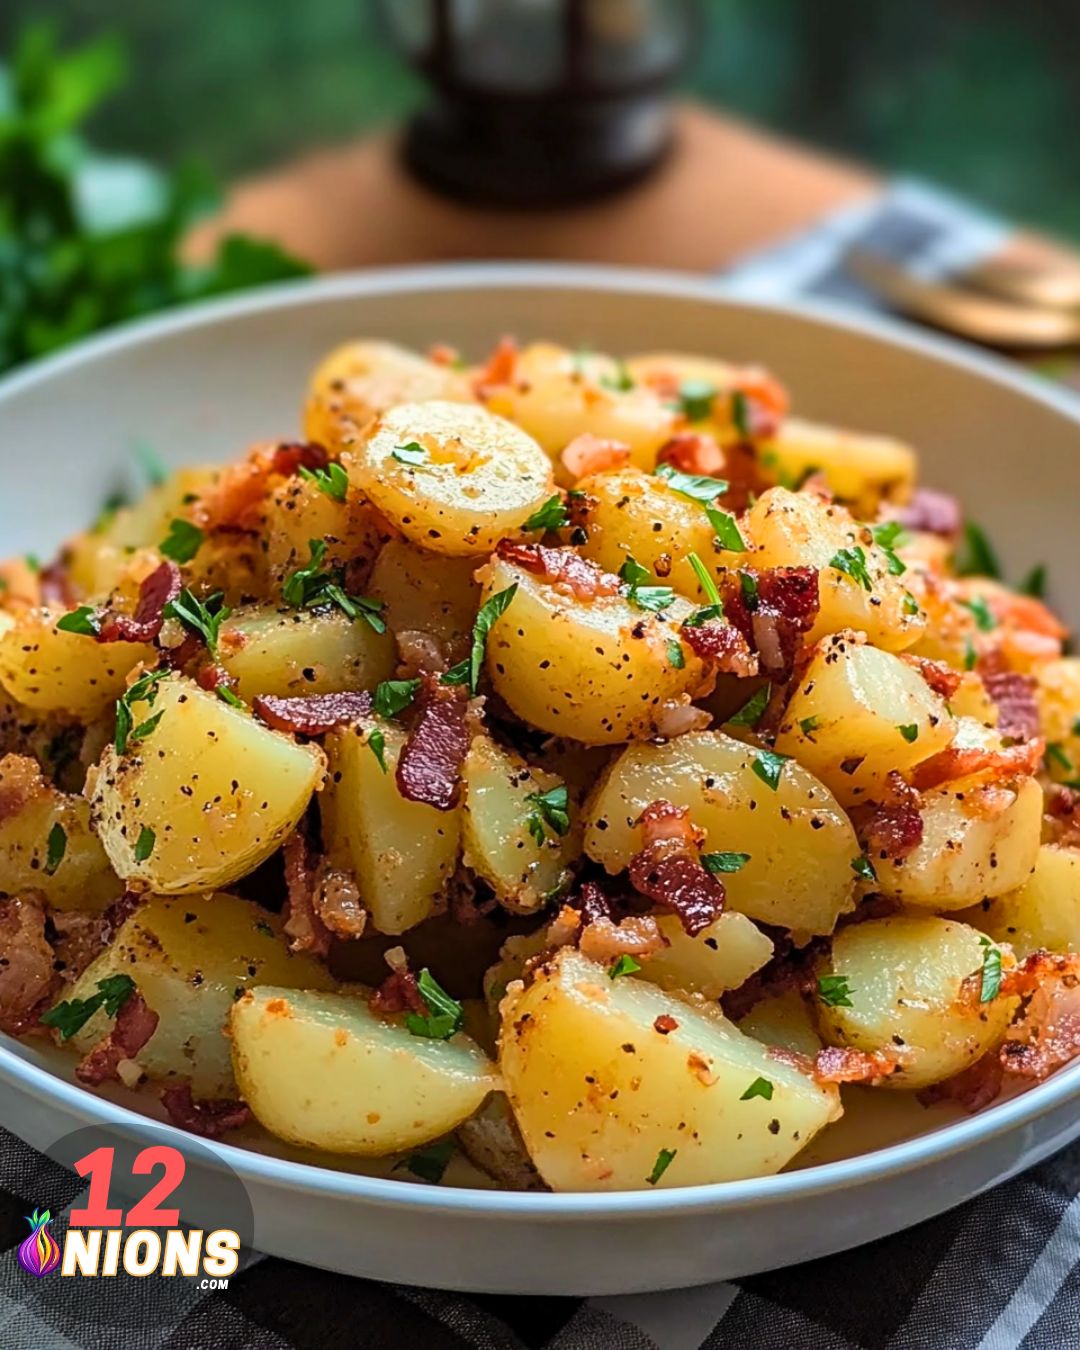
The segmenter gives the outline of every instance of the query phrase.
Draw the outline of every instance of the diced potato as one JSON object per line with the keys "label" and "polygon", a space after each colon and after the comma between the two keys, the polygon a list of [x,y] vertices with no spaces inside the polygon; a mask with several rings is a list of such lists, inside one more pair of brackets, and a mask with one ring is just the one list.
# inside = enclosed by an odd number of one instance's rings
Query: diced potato
{"label": "diced potato", "polygon": [[469,1038],[460,1033],[447,1042],[411,1034],[400,1019],[383,1018],[372,1011],[363,992],[332,994],[265,986],[246,992],[231,1008],[230,1023],[236,1079],[257,1120],[270,1132],[290,1142],[335,1153],[381,1156],[417,1147],[452,1130],[471,1115],[499,1083],[494,1066]]}
{"label": "diced potato", "polygon": [[666,990],[679,990],[715,1000],[724,992],[738,987],[769,960],[773,952],[773,942],[744,915],[735,911],[726,911],[699,933],[693,936],[687,935],[677,915],[661,914],[656,916],[657,925],[670,946],[642,959],[642,969],[636,976]]}
{"label": "diced potato", "polygon": [[1033,872],[1023,884],[994,899],[988,899],[960,916],[986,933],[996,941],[1009,943],[1020,959],[1041,948],[1057,952],[1080,952],[1080,850],[1046,843],[1039,849]]}
{"label": "diced potato", "polygon": [[219,648],[219,662],[237,682],[236,693],[248,702],[257,695],[295,696],[337,691],[366,690],[393,676],[396,664],[394,641],[389,632],[378,633],[363,619],[354,621],[338,610],[313,612],[253,607],[236,612],[222,627]]}
{"label": "diced potato", "polygon": [[[655,1185],[677,1188],[778,1172],[823,1126],[840,1115],[839,1094],[777,1059],[706,1004],[694,1005],[637,979],[610,979],[605,969],[567,947],[554,956],[525,987],[514,985],[504,1003],[499,1062],[513,1109],[531,1158],[545,1181],[556,1191],[643,1189],[668,1154],[673,1155]],[[769,1085],[769,1097],[745,1095],[760,1077]],[[661,1016],[674,1018],[677,1028],[664,1032],[655,1025]]]}
{"label": "diced potato", "polygon": [[46,782],[35,760],[10,754],[0,759],[0,893],[13,895],[28,889],[37,890],[53,908],[101,909],[119,896],[123,888],[111,867],[97,838],[91,833],[89,804],[80,798],[62,793]]}
{"label": "diced potato", "polygon": [[435,401],[400,405],[383,414],[371,425],[365,439],[342,458],[352,482],[409,541],[439,555],[478,557],[490,553],[501,538],[523,537],[522,525],[554,492],[550,463],[536,442],[518,427],[478,406]]}
{"label": "diced potato", "polygon": [[547,824],[530,798],[563,786],[557,777],[538,768],[531,768],[522,758],[496,745],[488,736],[475,737],[463,767],[464,800],[463,833],[465,864],[491,886],[499,902],[517,912],[531,912],[542,907],[550,895],[561,890],[569,879],[568,865],[580,848],[580,831],[577,827],[561,835]]}
{"label": "diced potato", "polygon": [[675,386],[690,383],[713,386],[718,392],[724,392],[734,387],[741,368],[731,363],[714,357],[681,352],[660,351],[640,354],[628,357],[626,363],[628,373],[637,383],[650,384],[655,382]]}
{"label": "diced potato", "polygon": [[1047,768],[1051,777],[1059,781],[1074,780],[1080,777],[1080,657],[1065,657],[1039,663],[1031,670],[1036,682],[1035,692],[1042,732],[1050,746],[1054,747],[1047,756]]}
{"label": "diced potato", "polygon": [[102,544],[128,553],[141,548],[157,548],[167,536],[172,519],[191,518],[195,499],[209,492],[219,480],[222,472],[220,468],[208,465],[184,467],[169,475],[164,482],[152,488],[133,505],[121,507],[103,521],[95,536]]}
{"label": "diced potato", "polygon": [[311,540],[321,540],[327,544],[324,567],[341,567],[350,564],[351,574],[372,563],[391,532],[370,503],[350,492],[344,503],[326,494],[314,483],[301,477],[290,477],[276,487],[270,495],[265,512],[265,563],[271,583],[278,586],[298,568],[309,564]]}
{"label": "diced potato", "polygon": [[530,434],[552,458],[557,457],[569,442],[585,432],[602,439],[619,441],[629,447],[632,463],[646,471],[654,468],[660,448],[672,437],[683,419],[677,410],[667,406],[654,389],[638,384],[628,390],[619,389],[619,365],[610,357],[597,353],[576,353],[549,343],[534,343],[520,352],[512,382],[487,389],[483,396],[490,410],[508,417]]}
{"label": "diced potato", "polygon": [[157,661],[155,648],[139,643],[99,643],[92,637],[60,630],[55,626],[61,614],[35,609],[17,617],[15,625],[0,633],[0,685],[16,700],[36,713],[65,712],[90,722],[108,710],[124,690],[128,673],[139,663]]}
{"label": "diced potato", "polygon": [[916,455],[910,447],[889,437],[864,434],[789,418],[782,423],[777,435],[762,444],[760,455],[763,466],[783,484],[798,484],[813,472],[822,474],[834,496],[861,518],[871,519],[875,517],[882,502],[905,502],[910,498],[916,475]]}
{"label": "diced potato", "polygon": [[485,973],[483,981],[485,1001],[489,1012],[498,1020],[498,1008],[511,982],[521,979],[526,965],[531,959],[548,949],[547,926],[542,926],[528,933],[513,935],[504,942],[499,952],[499,958]]}
{"label": "diced potato", "polygon": [[815,1023],[811,1009],[807,1001],[797,989],[789,989],[780,993],[768,995],[756,1002],[748,1013],[738,1020],[738,1030],[769,1046],[777,1046],[812,1058],[822,1046],[822,1040]]}
{"label": "diced potato", "polygon": [[350,444],[372,418],[398,404],[432,400],[471,401],[474,397],[464,373],[447,365],[438,364],[393,343],[378,341],[351,341],[333,350],[318,366],[311,379],[303,430],[307,439],[336,450]]}
{"label": "diced potato", "polygon": [[[901,651],[915,643],[926,626],[925,614],[908,600],[905,579],[890,572],[888,558],[865,527],[857,524],[843,506],[828,503],[809,493],[793,493],[781,487],[767,490],[750,509],[746,530],[753,546],[745,561],[754,567],[807,566],[820,569],[820,611],[807,640],[812,641],[849,628],[863,632],[874,646],[890,651]],[[833,563],[845,562],[860,574],[857,578]]]}
{"label": "diced potato", "polygon": [[663,745],[645,744],[628,747],[611,766],[585,808],[585,853],[613,873],[622,871],[642,845],[636,823],[647,805],[661,799],[689,809],[691,821],[707,835],[703,852],[737,851],[751,855],[741,870],[723,875],[729,907],[758,921],[785,926],[804,934],[831,932],[839,915],[853,907],[855,878],[851,865],[861,851],[850,823],[827,788],[794,760],[784,763],[775,792],[753,771],[757,750],[720,732],[688,733]]}
{"label": "diced potato", "polygon": [[922,794],[923,839],[906,858],[896,859],[874,852],[870,853],[881,893],[909,904],[944,912],[964,909],[985,897],[997,896],[1023,885],[1035,866],[1041,838],[1043,795],[1038,783],[1028,778],[1011,787],[982,784],[973,780],[960,780]]}
{"label": "diced potato", "polygon": [[[116,872],[126,881],[164,894],[189,894],[225,886],[248,873],[272,854],[294,829],[323,778],[326,758],[315,745],[301,745],[198,687],[193,681],[173,676],[158,681],[153,701],[136,702],[132,707],[135,729],[122,755],[110,744],[86,781],[94,827]],[[153,728],[143,737],[138,730],[154,718]]]}
{"label": "diced potato", "polygon": [[[374,927],[383,934],[400,934],[428,917],[455,869],[461,846],[461,808],[446,812],[403,798],[396,784],[396,766],[407,736],[398,726],[372,719],[368,724],[343,729],[325,738],[330,767],[327,786],[320,799],[324,839],[330,858],[355,875],[365,908],[369,911]],[[384,770],[370,737],[377,732],[383,739]]]}
{"label": "diced potato", "polygon": [[[506,611],[491,625],[486,646],[486,666],[494,687],[521,719],[543,730],[597,746],[661,735],[666,710],[685,703],[711,687],[711,677],[702,662],[681,640],[680,625],[694,607],[678,596],[662,615],[639,608],[618,594],[580,601],[523,569],[496,557],[487,570],[484,600],[515,585],[517,590]],[[680,649],[682,666],[671,663],[675,645]]]}
{"label": "diced potato", "polygon": [[[819,1029],[829,1045],[872,1051],[895,1051],[903,1058],[899,1068],[881,1081],[883,1086],[902,1089],[920,1089],[959,1074],[1002,1040],[1019,1000],[998,994],[980,1003],[981,972],[991,944],[975,928],[950,920],[920,914],[901,914],[847,926],[834,936],[831,953],[820,960],[815,969],[819,980],[844,978],[846,993],[838,994],[835,984],[826,984],[815,1000]],[[962,987],[970,976],[975,990],[969,998]]]}
{"label": "diced potato", "polygon": [[820,778],[845,806],[879,798],[891,770],[903,773],[950,745],[955,725],[943,699],[932,691],[919,673],[895,655],[864,644],[850,634],[840,634],[825,640],[810,662],[788,704],[776,741],[776,750],[795,757]]}
{"label": "diced potato", "polygon": [[583,515],[589,540],[581,546],[581,553],[615,575],[630,556],[684,596],[702,601],[706,599],[687,556],[693,551],[715,575],[725,567],[738,565],[739,555],[716,550],[715,533],[702,504],[668,487],[664,480],[633,468],[597,474],[580,480],[580,487],[587,495],[587,510]]}
{"label": "diced potato", "polygon": [[991,699],[981,678],[973,671],[964,673],[958,687],[948,700],[949,707],[956,719],[968,719],[988,728],[997,728],[1000,714],[997,704]]}
{"label": "diced potato", "polygon": [[[123,923],[113,943],[85,971],[66,996],[80,998],[94,995],[98,981],[119,973],[130,977],[150,1008],[159,1015],[158,1027],[136,1059],[150,1079],[190,1078],[195,1097],[236,1096],[228,1041],[225,1035],[230,1010],[238,992],[267,981],[292,988],[331,989],[337,986],[324,964],[302,954],[289,953],[279,919],[256,904],[224,893],[207,896],[178,898],[150,897]],[[108,1033],[112,1021],[100,1009],[71,1040],[78,1052],[85,1053]]]}
{"label": "diced potato", "polygon": [[402,540],[392,540],[383,547],[376,561],[369,584],[370,595],[384,602],[383,616],[390,630],[401,640],[417,633],[438,645],[448,666],[465,657],[471,643],[471,631],[480,603],[480,584],[473,579],[477,561],[472,558],[455,559],[429,553]]}

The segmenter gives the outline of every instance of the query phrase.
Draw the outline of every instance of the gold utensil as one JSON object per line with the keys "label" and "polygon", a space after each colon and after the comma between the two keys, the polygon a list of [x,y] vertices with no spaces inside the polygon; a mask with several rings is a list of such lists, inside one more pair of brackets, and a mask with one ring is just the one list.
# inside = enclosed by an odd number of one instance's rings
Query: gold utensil
{"label": "gold utensil", "polygon": [[950,280],[959,285],[976,289],[1021,304],[1052,309],[1080,309],[1080,267],[1065,260],[1048,263],[1025,262],[1018,259],[995,259],[991,258],[953,276]]}

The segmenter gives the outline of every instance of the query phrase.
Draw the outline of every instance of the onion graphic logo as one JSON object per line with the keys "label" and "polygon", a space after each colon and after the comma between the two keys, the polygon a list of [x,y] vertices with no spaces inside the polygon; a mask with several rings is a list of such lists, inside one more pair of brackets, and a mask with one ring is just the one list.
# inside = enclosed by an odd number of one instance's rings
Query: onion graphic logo
{"label": "onion graphic logo", "polygon": [[27,1221],[31,1227],[31,1234],[24,1239],[17,1252],[17,1259],[24,1270],[39,1278],[54,1270],[61,1260],[61,1249],[49,1230],[51,1215],[49,1210],[39,1213],[36,1208],[32,1216],[27,1216]]}

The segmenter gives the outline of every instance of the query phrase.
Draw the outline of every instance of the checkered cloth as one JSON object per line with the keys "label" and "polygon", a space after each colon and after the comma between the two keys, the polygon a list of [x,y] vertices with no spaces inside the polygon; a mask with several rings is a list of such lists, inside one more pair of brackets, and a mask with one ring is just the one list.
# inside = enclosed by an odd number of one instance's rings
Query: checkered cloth
{"label": "checkered cloth", "polygon": [[[115,1280],[35,1280],[18,1268],[13,1249],[28,1234],[25,1217],[35,1206],[61,1213],[75,1200],[84,1183],[0,1129],[0,1350],[347,1350],[729,1350],[1077,1350],[1080,1345],[1080,1143],[1029,1173],[937,1219],[850,1252],[769,1274],[672,1293],[587,1299],[462,1295],[355,1280],[271,1258],[257,1258],[221,1292],[201,1293],[188,1281],[153,1279],[140,1286],[134,1326],[131,1306],[114,1308]],[[965,205],[919,185],[903,184],[871,203],[837,213],[804,235],[750,259],[729,281],[736,294],[769,298],[802,293],[860,304],[875,303],[843,274],[842,253],[856,241],[873,247],[929,275],[998,248],[1005,236],[1001,226]]]}

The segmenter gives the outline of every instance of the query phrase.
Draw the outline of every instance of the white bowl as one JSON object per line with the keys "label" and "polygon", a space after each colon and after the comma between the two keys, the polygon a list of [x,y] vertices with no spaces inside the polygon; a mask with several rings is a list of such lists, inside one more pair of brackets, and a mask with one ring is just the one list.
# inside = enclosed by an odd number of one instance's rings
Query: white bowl
{"label": "white bowl", "polygon": [[[172,464],[232,456],[255,439],[295,434],[305,378],[319,356],[343,338],[371,334],[422,348],[438,338],[479,356],[504,331],[619,351],[679,349],[768,364],[784,379],[805,414],[909,438],[922,452],[925,481],[958,493],[995,540],[1012,577],[1043,561],[1053,577],[1069,577],[1080,489],[1080,410],[1070,394],[982,354],[882,321],[819,308],[758,306],[732,302],[707,281],[588,267],[504,265],[409,269],[282,286],[127,327],[0,382],[0,444],[4,489],[0,503],[0,553],[44,551],[91,517],[134,440],[146,439]],[[613,1194],[525,1194],[415,1186],[217,1144],[208,1151],[242,1177],[253,1201],[258,1249],[298,1261],[383,1280],[478,1291],[550,1294],[609,1294],[677,1287],[741,1275],[821,1256],[919,1222],[1028,1167],[1080,1134],[1080,1063],[1029,1091],[977,1115],[862,1155],[773,1177],[693,1188]],[[82,1125],[112,1126],[135,1136],[146,1123],[135,1108],[93,1095],[69,1080],[69,1066],[41,1047],[0,1038],[0,1123],[41,1149]],[[1073,624],[1080,622],[1080,597],[1054,596]]]}

